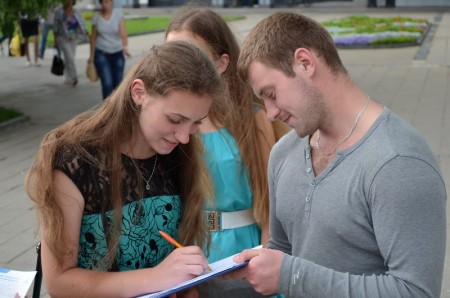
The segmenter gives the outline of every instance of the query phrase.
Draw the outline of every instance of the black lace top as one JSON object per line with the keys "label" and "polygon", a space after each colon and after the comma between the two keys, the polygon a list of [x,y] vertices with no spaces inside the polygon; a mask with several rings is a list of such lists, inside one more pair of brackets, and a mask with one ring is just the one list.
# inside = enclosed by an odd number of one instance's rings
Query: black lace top
{"label": "black lace top", "polygon": [[85,201],[84,213],[81,222],[80,245],[78,260],[78,266],[82,268],[101,270],[123,271],[127,270],[153,267],[160,263],[174,248],[159,235],[159,230],[165,231],[176,239],[182,211],[181,201],[177,185],[177,173],[178,164],[173,153],[168,155],[158,155],[153,177],[149,183],[150,191],[145,188],[146,183],[136,169],[135,164],[146,180],[150,177],[155,163],[155,156],[142,160],[134,159],[134,164],[130,157],[122,154],[122,181],[121,194],[124,200],[122,215],[121,235],[115,261],[111,269],[104,266],[103,259],[108,250],[108,237],[105,232],[105,227],[111,228],[114,211],[111,210],[110,199],[109,176],[106,171],[100,172],[99,168],[84,160],[72,150],[65,150],[59,157],[55,168],[65,173],[74,183],[80,191]]}

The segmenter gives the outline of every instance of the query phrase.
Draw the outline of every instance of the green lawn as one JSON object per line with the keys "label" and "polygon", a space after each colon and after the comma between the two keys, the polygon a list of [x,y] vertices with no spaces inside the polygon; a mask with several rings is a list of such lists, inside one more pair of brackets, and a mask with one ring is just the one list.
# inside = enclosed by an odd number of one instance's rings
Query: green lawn
{"label": "green lawn", "polygon": [[18,117],[22,115],[22,113],[12,110],[10,110],[0,107],[0,123],[16,117]]}
{"label": "green lawn", "polygon": [[[137,18],[131,18],[125,20],[126,29],[129,36],[161,31],[165,30],[172,18],[168,16],[157,16],[159,17]],[[92,13],[83,13],[86,20],[86,25],[90,34],[92,28],[92,24],[91,19]],[[228,15],[222,17],[227,21],[232,21],[236,20],[245,19],[245,16],[237,15]],[[53,32],[50,32],[47,39],[47,45],[51,46],[54,42]]]}

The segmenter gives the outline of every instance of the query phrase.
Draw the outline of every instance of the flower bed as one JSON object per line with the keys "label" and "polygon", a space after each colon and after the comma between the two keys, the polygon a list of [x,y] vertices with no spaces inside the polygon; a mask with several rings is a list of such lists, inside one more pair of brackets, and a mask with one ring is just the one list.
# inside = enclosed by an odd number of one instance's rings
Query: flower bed
{"label": "flower bed", "polygon": [[326,21],[322,23],[331,34],[337,47],[385,47],[418,45],[422,42],[431,25],[427,19],[416,19],[407,17],[373,18],[365,16],[351,16],[345,18],[334,20]]}

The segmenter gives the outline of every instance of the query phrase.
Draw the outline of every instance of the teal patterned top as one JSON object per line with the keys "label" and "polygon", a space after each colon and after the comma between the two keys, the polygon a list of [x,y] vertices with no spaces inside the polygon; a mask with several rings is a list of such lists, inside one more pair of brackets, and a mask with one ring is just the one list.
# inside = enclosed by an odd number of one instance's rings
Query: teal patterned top
{"label": "teal patterned top", "polygon": [[[107,254],[109,233],[104,232],[112,228],[113,210],[109,207],[102,216],[102,200],[107,200],[110,196],[108,189],[108,175],[91,164],[84,161],[78,156],[70,151],[65,151],[61,156],[56,168],[65,173],[75,184],[83,195],[85,202],[84,212],[81,223],[80,244],[78,259],[78,267],[102,271],[122,271],[153,267],[157,265],[169,254],[173,251],[174,247],[161,237],[158,231],[162,230],[177,239],[178,227],[182,212],[182,204],[177,187],[177,163],[171,155],[159,155],[155,165],[155,156],[145,160],[134,159],[136,165],[147,180],[155,166],[155,171],[150,183],[150,190],[145,189],[146,183],[138,173],[130,157],[122,155],[123,174],[122,174],[123,182],[121,194],[125,199],[125,203],[122,208],[121,234],[115,260],[112,267],[108,268],[104,264],[104,258]],[[143,198],[138,195],[143,191]]]}

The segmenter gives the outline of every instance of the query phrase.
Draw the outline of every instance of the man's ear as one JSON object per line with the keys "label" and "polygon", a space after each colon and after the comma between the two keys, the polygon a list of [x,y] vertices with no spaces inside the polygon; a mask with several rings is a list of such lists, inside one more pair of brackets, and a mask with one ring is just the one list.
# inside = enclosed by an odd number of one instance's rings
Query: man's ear
{"label": "man's ear", "polygon": [[227,54],[222,54],[220,58],[215,62],[217,71],[220,75],[221,74],[226,71],[227,68],[229,64],[229,55]]}
{"label": "man's ear", "polygon": [[311,51],[307,49],[303,48],[298,48],[294,53],[294,70],[296,69],[300,71],[307,72],[308,72],[312,71],[315,66],[314,56],[313,56]]}
{"label": "man's ear", "polygon": [[144,83],[141,79],[136,79],[132,82],[131,87],[131,95],[134,102],[137,106],[141,105],[143,101],[143,99],[146,93],[146,91]]}

